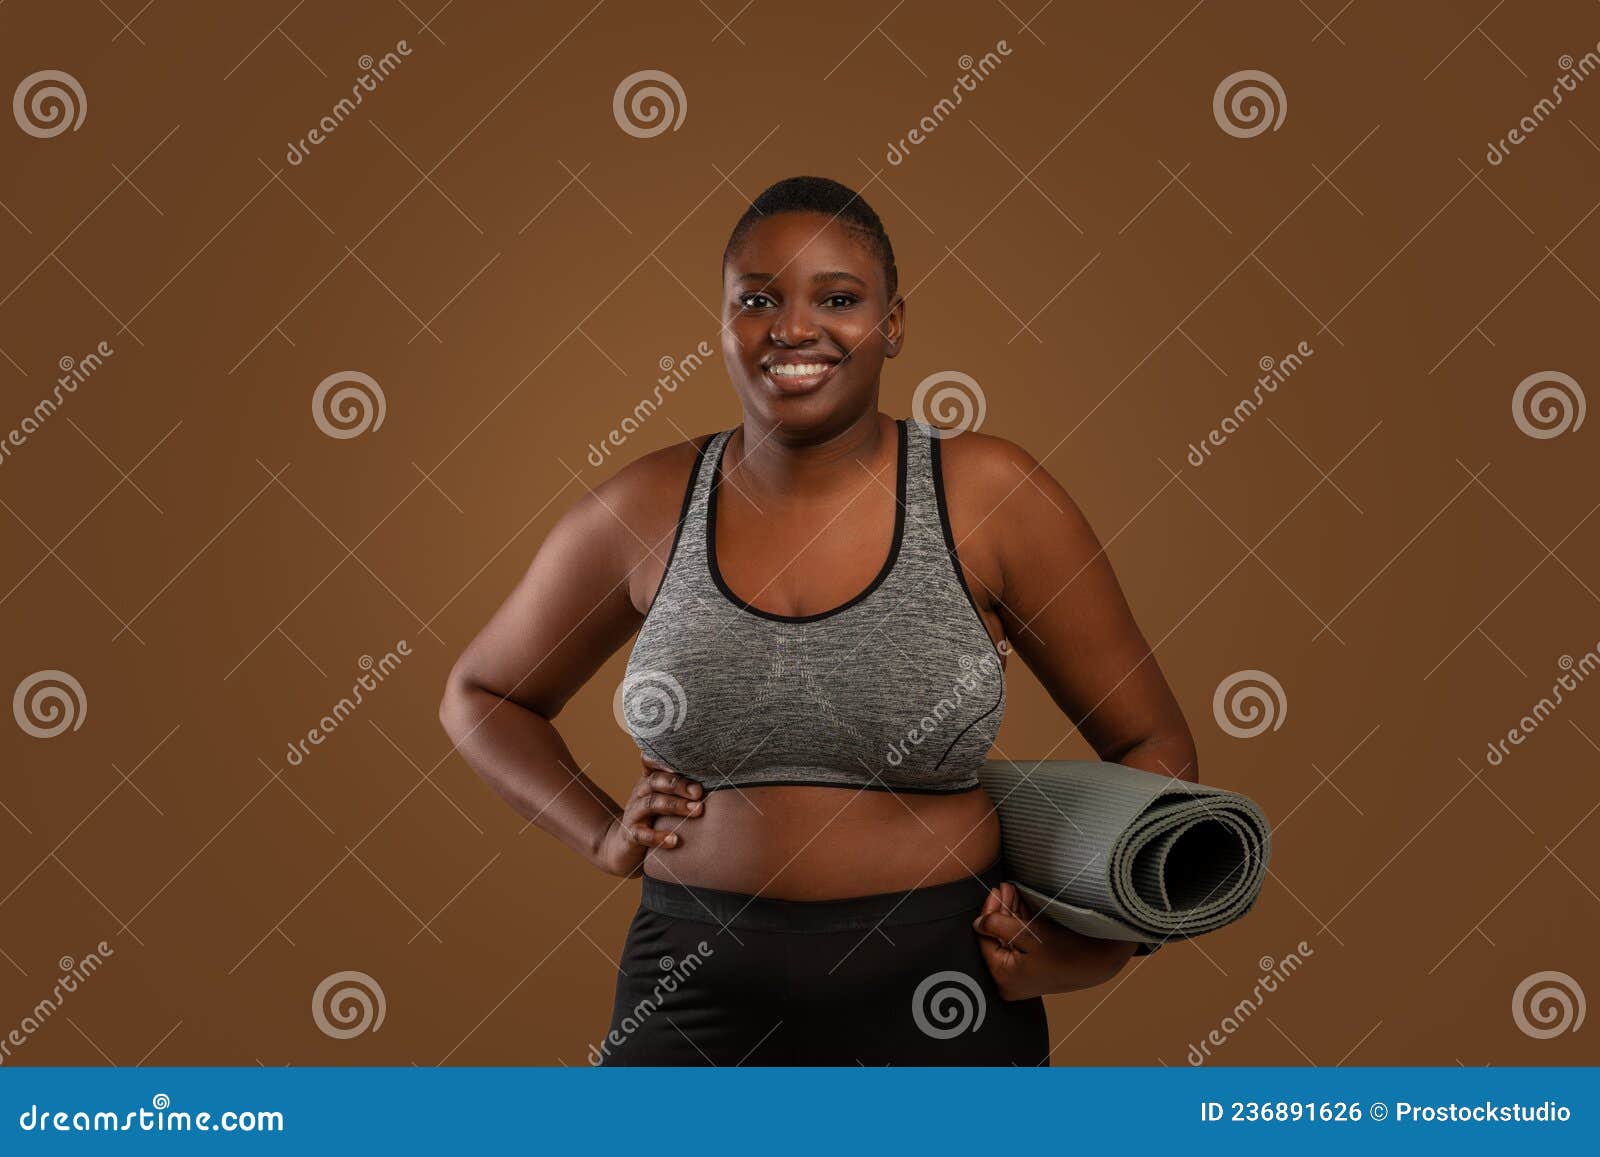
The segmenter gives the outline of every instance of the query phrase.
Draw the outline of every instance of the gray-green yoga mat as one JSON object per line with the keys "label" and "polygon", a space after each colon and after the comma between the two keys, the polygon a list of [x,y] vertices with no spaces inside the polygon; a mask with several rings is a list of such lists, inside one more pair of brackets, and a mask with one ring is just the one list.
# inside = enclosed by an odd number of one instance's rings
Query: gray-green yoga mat
{"label": "gray-green yoga mat", "polygon": [[1243,916],[1253,904],[1264,881],[1270,848],[1269,824],[1257,803],[1237,793],[1103,761],[986,761],[978,776],[998,808],[1003,853],[1013,882],[1035,907],[1070,929],[1092,937],[1157,943],[1213,931]]}

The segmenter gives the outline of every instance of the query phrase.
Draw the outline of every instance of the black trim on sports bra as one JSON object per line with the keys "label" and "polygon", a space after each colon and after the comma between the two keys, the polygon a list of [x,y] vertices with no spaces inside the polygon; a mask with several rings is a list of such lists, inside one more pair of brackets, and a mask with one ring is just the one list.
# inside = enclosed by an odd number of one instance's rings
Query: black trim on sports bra
{"label": "black trim on sports bra", "polygon": [[967,583],[954,539],[947,506],[941,449],[943,438],[935,434],[930,441],[931,466],[937,510],[947,552],[954,567],[956,578],[986,637],[989,637],[988,626]]}
{"label": "black trim on sports bra", "polygon": [[[948,513],[944,483],[941,449],[943,438],[937,435],[931,436],[930,455],[936,505],[946,549],[954,569],[956,581],[966,596],[985,638],[994,646],[988,628],[965,577],[956,546]],[[945,760],[967,731],[997,710],[1003,701],[1004,690],[1002,685],[1001,695],[989,710],[963,728],[947,748],[934,769],[942,767]]]}
{"label": "black trim on sports bra", "polygon": [[845,602],[830,609],[803,616],[789,616],[761,609],[743,600],[730,589],[724,580],[717,562],[716,541],[717,496],[720,489],[722,459],[731,436],[724,440],[714,462],[705,522],[706,554],[710,575],[716,587],[729,602],[754,615],[773,621],[788,623],[807,623],[823,620],[838,614],[862,601],[875,591],[891,573],[900,554],[905,523],[908,463],[908,435],[906,419],[896,419],[897,437],[896,513],[891,545],[882,567],[866,588]]}
{"label": "black trim on sports bra", "polygon": [[705,454],[716,435],[706,435],[705,441],[698,446],[693,466],[690,471],[668,555],[655,591],[641,622],[641,629],[660,600],[660,596],[670,575],[673,562],[680,543]]}

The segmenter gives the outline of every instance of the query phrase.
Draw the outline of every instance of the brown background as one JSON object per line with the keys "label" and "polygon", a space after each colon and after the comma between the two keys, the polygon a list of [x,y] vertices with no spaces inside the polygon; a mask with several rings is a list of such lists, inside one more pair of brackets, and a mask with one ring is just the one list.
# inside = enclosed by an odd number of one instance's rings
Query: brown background
{"label": "brown background", "polygon": [[[857,186],[887,222],[910,298],[908,350],[884,375],[882,408],[901,416],[924,375],[958,368],[981,382],[989,430],[1039,455],[1091,516],[1198,737],[1202,778],[1252,794],[1278,826],[1271,876],[1257,909],[1238,926],[1137,962],[1105,987],[1049,1000],[1057,1063],[1174,1064],[1253,989],[1260,961],[1311,945],[1305,967],[1215,1054],[1218,1063],[1594,1063],[1594,1028],[1539,1042],[1517,1030],[1509,1005],[1519,980],[1555,968],[1596,992],[1600,687],[1586,685],[1499,768],[1484,753],[1600,635],[1595,419],[1551,441],[1524,436],[1509,412],[1516,383],[1545,369],[1600,383],[1600,79],[1589,79],[1498,168],[1483,156],[1600,36],[1595,4],[1166,3],[1133,5],[868,3],[818,12],[766,3],[337,4],[11,3],[0,8],[3,93],[40,68],[70,71],[88,94],[82,129],[39,141],[0,119],[0,433],[49,393],[58,362],[109,341],[115,356],[0,468],[0,692],[49,667],[79,678],[89,706],[81,729],[44,741],[0,721],[0,1034],[51,991],[57,961],[108,939],[117,953],[11,1063],[582,1063],[608,1012],[615,958],[639,885],[601,877],[500,805],[451,751],[434,711],[449,663],[515,580],[557,514],[604,475],[585,455],[650,392],[661,360],[718,340],[718,256],[745,199],[784,175],[823,173]],[[559,720],[598,780],[619,790],[638,773],[632,745],[611,718],[620,652]],[[739,421],[719,359],[701,370],[616,454],[619,460]],[[1014,665],[1000,752],[1015,757],[1091,755],[1025,668]],[[382,1030],[342,1042],[321,1034],[307,1006],[319,980],[345,968],[371,973],[388,999]],[[385,425],[351,441],[324,437],[310,419],[312,389],[341,369],[371,373],[388,399]],[[1221,78],[1246,67],[1272,72],[1288,94],[1285,124],[1250,140],[1223,134],[1210,105]],[[1247,667],[1271,671],[1288,697],[1282,728],[1248,741],[1224,734],[1210,707],[1218,682]],[[647,67],[673,73],[688,96],[681,130],[635,140],[613,120],[612,90]],[[1201,469],[1184,456],[1252,387],[1258,363],[1306,340],[1315,356]],[[401,638],[414,653],[302,767],[286,765],[286,748]],[[284,152],[401,38],[413,54],[299,167]],[[901,166],[884,154],[1000,38],[1014,53]]]}

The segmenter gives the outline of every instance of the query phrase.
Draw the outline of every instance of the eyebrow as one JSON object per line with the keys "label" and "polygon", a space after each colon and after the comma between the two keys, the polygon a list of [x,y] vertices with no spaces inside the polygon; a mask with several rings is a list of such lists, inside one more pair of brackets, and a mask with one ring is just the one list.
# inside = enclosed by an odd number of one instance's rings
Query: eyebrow
{"label": "eyebrow", "polygon": [[[864,288],[869,288],[868,283],[858,276],[849,271],[826,271],[815,274],[810,278],[812,285],[830,281],[841,280],[852,282]],[[741,282],[755,280],[769,283],[776,279],[776,274],[752,272],[739,275],[736,280]]]}

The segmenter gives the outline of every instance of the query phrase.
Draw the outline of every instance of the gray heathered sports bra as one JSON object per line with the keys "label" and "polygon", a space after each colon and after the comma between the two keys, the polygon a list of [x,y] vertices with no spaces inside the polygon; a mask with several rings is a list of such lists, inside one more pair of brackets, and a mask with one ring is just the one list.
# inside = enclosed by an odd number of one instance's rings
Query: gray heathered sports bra
{"label": "gray heathered sports bra", "polygon": [[955,792],[973,789],[1004,713],[1005,689],[1001,660],[962,577],[945,506],[938,435],[918,419],[898,420],[897,514],[892,543],[882,569],[864,591],[831,610],[804,616],[785,616],[754,608],[728,589],[717,567],[714,533],[722,454],[733,430],[718,432],[701,449],[690,477],[665,573],[636,639],[617,698],[617,713],[643,752],[710,789],[767,785],[821,785],[912,792]]}

